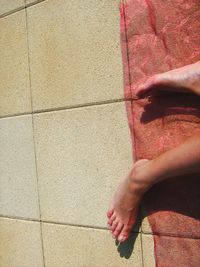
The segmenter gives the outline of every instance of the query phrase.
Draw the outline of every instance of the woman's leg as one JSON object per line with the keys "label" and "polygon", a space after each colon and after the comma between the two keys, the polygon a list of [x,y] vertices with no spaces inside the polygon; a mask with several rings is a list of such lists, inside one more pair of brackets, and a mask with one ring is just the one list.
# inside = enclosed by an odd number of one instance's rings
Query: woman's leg
{"label": "woman's leg", "polygon": [[143,196],[146,191],[155,184],[166,179],[184,174],[196,173],[200,173],[200,134],[193,136],[177,147],[164,153],[155,159],[151,160],[140,160],[136,162],[131,171],[120,185],[111,202],[110,208],[107,214],[108,218],[108,224],[114,238],[117,238],[119,242],[124,242],[129,236],[132,228],[136,221],[138,209]]}

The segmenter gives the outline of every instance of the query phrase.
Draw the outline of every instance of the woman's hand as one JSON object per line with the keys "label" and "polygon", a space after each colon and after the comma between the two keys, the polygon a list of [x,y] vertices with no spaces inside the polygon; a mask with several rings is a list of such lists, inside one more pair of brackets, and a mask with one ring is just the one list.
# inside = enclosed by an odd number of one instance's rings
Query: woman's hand
{"label": "woman's hand", "polygon": [[193,93],[199,95],[200,95],[200,61],[196,62],[196,63],[179,68],[164,73],[158,74],[156,75],[147,80],[147,82],[138,88],[136,90],[136,94],[139,98],[143,98],[151,95],[154,94],[159,91],[181,92],[188,93]]}

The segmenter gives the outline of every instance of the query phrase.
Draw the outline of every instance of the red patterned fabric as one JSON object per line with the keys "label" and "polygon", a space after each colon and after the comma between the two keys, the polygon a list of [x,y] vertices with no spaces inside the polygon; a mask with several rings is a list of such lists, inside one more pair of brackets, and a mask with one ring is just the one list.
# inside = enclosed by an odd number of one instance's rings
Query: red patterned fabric
{"label": "red patterned fabric", "polygon": [[[178,145],[191,135],[200,131],[200,98],[194,95],[182,94],[160,94],[151,99],[140,100],[136,98],[134,91],[137,86],[145,81],[154,74],[163,72],[189,64],[200,60],[200,0],[128,0],[120,6],[121,20],[120,26],[121,34],[121,41],[124,75],[124,85],[125,97],[131,100],[131,105],[127,103],[128,119],[132,137],[133,153],[137,159],[146,158],[151,159]],[[152,229],[154,235],[156,265],[166,267],[200,267],[200,175],[189,175],[184,177],[176,177],[156,185],[146,195],[143,205]]]}

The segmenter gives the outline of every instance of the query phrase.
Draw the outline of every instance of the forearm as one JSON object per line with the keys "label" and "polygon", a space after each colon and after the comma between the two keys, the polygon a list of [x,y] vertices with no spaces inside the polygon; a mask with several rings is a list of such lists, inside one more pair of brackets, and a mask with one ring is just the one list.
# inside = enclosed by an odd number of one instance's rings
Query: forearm
{"label": "forearm", "polygon": [[149,164],[149,173],[150,171],[149,180],[150,184],[152,185],[168,178],[185,174],[196,173],[200,172],[200,134],[192,136],[183,143],[177,147],[164,153],[155,159],[151,160]]}

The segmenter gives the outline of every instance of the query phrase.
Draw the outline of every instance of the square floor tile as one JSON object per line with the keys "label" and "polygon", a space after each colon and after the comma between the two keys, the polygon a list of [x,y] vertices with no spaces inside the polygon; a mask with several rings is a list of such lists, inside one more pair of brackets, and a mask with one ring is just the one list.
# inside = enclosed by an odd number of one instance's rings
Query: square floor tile
{"label": "square floor tile", "polygon": [[38,114],[34,114],[34,119],[37,161],[41,202],[41,211],[43,220],[58,221],[73,224],[106,227],[106,212],[111,198],[120,180],[123,179],[132,166],[131,144],[125,108],[125,103],[114,103],[104,105]]}
{"label": "square floor tile", "polygon": [[27,40],[26,25],[26,21],[25,10],[23,10],[0,19],[0,48],[1,52],[0,69],[0,81],[1,79],[0,88],[0,117],[16,114],[23,113],[31,112],[30,84],[29,78],[28,55]]}
{"label": "square floor tile", "polygon": [[0,192],[0,214],[7,216],[13,216],[25,218],[39,219],[39,213],[36,174],[32,126],[32,119],[30,114],[25,116],[0,119],[0,145],[1,149],[0,158],[0,185],[1,183]]}
{"label": "square floor tile", "polygon": [[77,105],[114,99],[123,98],[123,77],[119,39],[119,17],[118,0],[111,1],[81,0],[68,1],[62,0],[54,0],[50,1],[46,1],[28,8],[28,20],[31,73],[33,100],[33,106],[34,110],[40,110]]}
{"label": "square floor tile", "polygon": [[37,222],[33,222],[18,220],[0,218],[0,255],[1,261],[0,266],[3,267],[43,267],[42,245],[41,240],[41,235],[40,224]]}
{"label": "square floor tile", "polygon": [[129,266],[140,267],[142,266],[141,247],[140,233],[136,239],[136,234],[132,235],[132,240],[129,244],[123,246],[121,245],[117,247],[108,230],[104,230],[90,229],[86,228],[65,226],[63,225],[43,224],[43,231],[44,253],[46,267],[56,267],[75,266],[84,267],[82,266],[100,267],[104,266],[109,267],[114,267]]}

